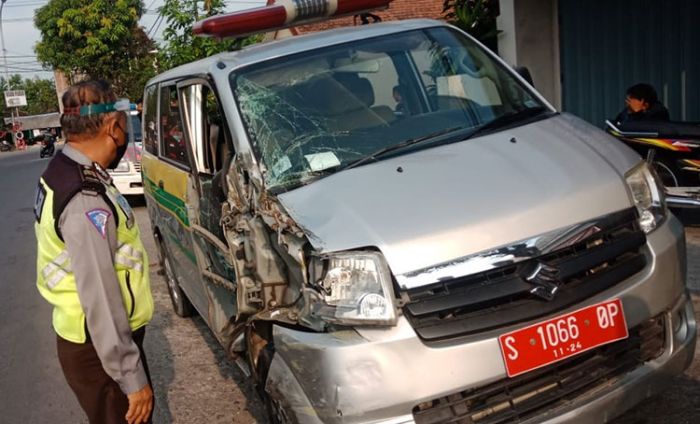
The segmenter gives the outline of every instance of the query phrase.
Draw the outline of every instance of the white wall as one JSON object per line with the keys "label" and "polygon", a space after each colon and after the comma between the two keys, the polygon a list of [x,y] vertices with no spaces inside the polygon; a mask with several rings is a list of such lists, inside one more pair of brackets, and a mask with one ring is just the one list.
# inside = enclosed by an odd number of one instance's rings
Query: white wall
{"label": "white wall", "polygon": [[525,66],[530,70],[535,86],[540,93],[559,109],[561,108],[561,91],[557,0],[500,0],[500,15],[497,22],[500,33],[498,42],[499,54],[512,65]]}

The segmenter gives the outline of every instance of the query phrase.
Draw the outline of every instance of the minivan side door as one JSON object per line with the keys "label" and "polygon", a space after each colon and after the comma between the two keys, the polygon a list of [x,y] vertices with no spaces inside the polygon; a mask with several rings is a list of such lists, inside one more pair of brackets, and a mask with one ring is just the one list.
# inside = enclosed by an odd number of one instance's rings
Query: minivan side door
{"label": "minivan side door", "polygon": [[233,145],[226,121],[215,91],[208,80],[201,78],[194,78],[189,80],[179,82],[178,86],[186,140],[191,149],[192,159],[191,171],[198,197],[198,209],[195,213],[198,221],[192,223],[193,246],[201,274],[202,286],[206,293],[209,304],[207,321],[218,338],[236,312],[236,297],[235,274],[229,248],[221,225],[222,204],[226,199],[224,192],[224,175],[234,155]]}
{"label": "minivan side door", "polygon": [[[158,85],[157,102],[157,121],[153,123],[153,116],[149,114],[148,103],[146,107],[146,121],[144,125],[146,133],[146,151],[142,158],[142,166],[144,185],[144,192],[157,207],[152,218],[156,221],[168,254],[172,260],[171,265],[181,287],[193,305],[202,316],[206,315],[208,303],[202,286],[193,245],[192,232],[192,221],[198,221],[194,211],[198,210],[198,199],[195,183],[190,173],[191,167],[190,153],[186,142],[176,83]],[[154,133],[157,140],[150,139]],[[157,150],[157,155],[152,153]]]}

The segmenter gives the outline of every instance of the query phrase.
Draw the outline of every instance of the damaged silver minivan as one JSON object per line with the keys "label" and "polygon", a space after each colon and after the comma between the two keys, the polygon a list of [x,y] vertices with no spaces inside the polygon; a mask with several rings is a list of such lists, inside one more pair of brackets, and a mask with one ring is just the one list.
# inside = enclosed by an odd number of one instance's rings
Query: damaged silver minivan
{"label": "damaged silver minivan", "polygon": [[662,388],[665,381],[683,372],[695,355],[696,323],[686,287],[684,227],[668,211],[657,177],[639,156],[598,129],[556,110],[502,61],[460,30],[435,20],[410,20],[328,31],[255,45],[182,66],[151,79],[145,90],[143,176],[149,212],[174,308],[180,316],[199,312],[225,349],[251,374],[269,410],[272,423],[405,423],[606,422]]}

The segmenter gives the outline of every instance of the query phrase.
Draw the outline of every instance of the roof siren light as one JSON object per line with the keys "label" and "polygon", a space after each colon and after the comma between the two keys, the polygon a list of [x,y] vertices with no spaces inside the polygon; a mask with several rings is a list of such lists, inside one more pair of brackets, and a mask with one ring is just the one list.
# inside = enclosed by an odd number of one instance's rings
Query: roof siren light
{"label": "roof siren light", "polygon": [[221,38],[239,37],[259,33],[274,31],[298,25],[349,15],[354,15],[378,9],[386,9],[393,0],[278,0],[273,4],[222,15],[213,16],[197,22],[193,27],[194,34],[198,36]]}

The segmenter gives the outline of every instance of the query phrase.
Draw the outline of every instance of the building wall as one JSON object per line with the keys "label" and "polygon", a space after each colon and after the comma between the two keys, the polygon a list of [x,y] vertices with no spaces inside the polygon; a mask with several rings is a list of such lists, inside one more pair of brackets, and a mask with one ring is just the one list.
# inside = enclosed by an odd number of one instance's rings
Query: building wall
{"label": "building wall", "polygon": [[[385,21],[416,18],[421,18],[442,19],[443,0],[394,0],[388,9],[383,10],[373,11],[371,13],[380,17]],[[340,27],[345,27],[354,25],[358,25],[362,22],[357,18],[350,16],[321,22],[314,24],[298,27],[300,33],[317,31]]]}
{"label": "building wall", "polygon": [[500,55],[510,64],[514,66],[525,66],[530,70],[534,84],[538,91],[557,108],[561,109],[561,91],[558,22],[557,0],[500,0],[500,8],[501,14],[498,19],[498,27],[501,32],[499,36],[498,47]]}

